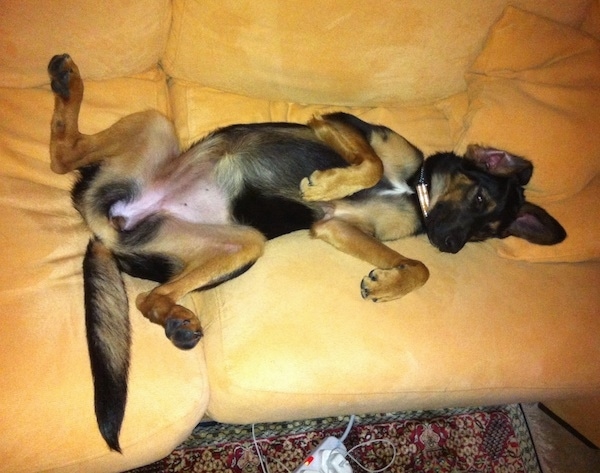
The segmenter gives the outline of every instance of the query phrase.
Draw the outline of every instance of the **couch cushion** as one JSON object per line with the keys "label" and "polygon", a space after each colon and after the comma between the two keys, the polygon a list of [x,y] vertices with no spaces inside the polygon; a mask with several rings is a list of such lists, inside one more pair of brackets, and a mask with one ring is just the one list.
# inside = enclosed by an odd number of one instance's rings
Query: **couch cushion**
{"label": "couch cushion", "polygon": [[305,123],[314,115],[337,111],[353,113],[370,122],[383,124],[392,128],[403,135],[427,154],[452,148],[455,129],[449,122],[448,117],[464,110],[462,106],[463,101],[458,98],[443,100],[431,105],[369,108],[365,107],[348,107],[317,105],[305,105],[279,101],[270,101],[242,96],[200,86],[186,81],[172,80],[170,90],[173,119],[184,149],[214,129],[236,123],[250,123],[274,121]]}
{"label": "couch cushion", "polygon": [[509,7],[502,18],[494,27],[484,49],[468,72],[469,107],[465,121],[465,132],[457,148],[462,151],[471,142],[497,146],[531,158],[537,167],[529,186],[530,195],[547,200],[567,197],[581,190],[600,170],[600,134],[594,132],[600,128],[600,95],[597,90],[600,79],[600,42],[576,30],[521,10]]}
{"label": "couch cushion", "polygon": [[533,160],[535,170],[527,189],[527,197],[552,211],[567,229],[568,237],[564,243],[553,247],[536,247],[511,239],[499,243],[503,254],[530,260],[572,261],[600,255],[597,239],[589,236],[600,234],[600,221],[592,216],[598,213],[597,185],[589,184],[600,170],[600,95],[598,87],[600,80],[600,42],[579,31],[533,14],[514,8],[508,8],[501,20],[495,25],[482,52],[467,74],[469,103],[464,125],[465,129],[456,149],[461,153],[470,142],[500,148]]}
{"label": "couch cushion", "polygon": [[138,0],[131,2],[112,0],[89,2],[62,0],[43,0],[32,3],[19,0],[3,0],[0,17],[0,87],[27,87],[43,85],[47,82],[46,66],[50,58],[56,54],[68,53],[76,57],[84,77],[96,80],[119,77],[141,72],[155,66],[164,49],[171,18],[171,2],[167,0]]}
{"label": "couch cushion", "polygon": [[552,246],[534,245],[522,239],[511,237],[501,240],[490,241],[490,245],[503,257],[534,262],[574,262],[600,259],[600,222],[597,217],[600,213],[600,174],[590,182],[583,190],[568,198],[543,204],[544,208],[563,225],[567,232],[567,238],[559,244]]}
{"label": "couch cushion", "polygon": [[[48,141],[53,99],[47,86],[42,89],[0,89],[3,114],[0,124],[0,232],[3,245],[2,270],[0,274],[0,300],[2,328],[0,332],[0,428],[2,468],[7,471],[46,471],[50,470],[98,472],[119,471],[153,461],[167,454],[186,437],[205,411],[208,395],[202,348],[183,353],[169,343],[160,327],[152,325],[132,308],[133,346],[129,399],[121,439],[124,455],[109,452],[95,425],[91,377],[84,328],[81,263],[88,236],[80,218],[70,206],[69,189],[73,177],[53,175],[49,168]],[[140,77],[86,84],[86,96],[82,110],[82,131],[92,133],[101,130],[123,115],[148,108],[167,109],[165,76],[155,70]],[[137,292],[148,289],[151,284],[127,278],[131,301]]]}
{"label": "couch cushion", "polygon": [[427,285],[395,302],[376,304],[361,300],[359,283],[372,267],[309,237],[302,231],[270,241],[263,256],[249,272],[206,295],[205,347],[211,390],[208,413],[217,420],[229,422],[250,422],[293,419],[313,416],[536,400],[596,393],[600,386],[600,320],[598,316],[600,263],[535,265],[498,258],[487,243],[470,243],[457,255],[439,253],[423,237],[400,240],[390,245],[404,254],[424,261],[432,273]]}
{"label": "couch cushion", "polygon": [[[368,106],[395,103],[422,103],[440,99],[465,90],[464,71],[480,50],[490,25],[500,16],[506,0],[492,0],[477,2],[447,0],[432,2],[418,0],[366,2],[350,2],[343,0],[308,0],[301,3],[272,0],[205,0],[198,2],[174,0],[173,24],[164,61],[167,74],[221,90],[265,99],[309,103]],[[590,0],[559,2],[552,0],[518,0],[512,2],[572,25],[579,25]]]}

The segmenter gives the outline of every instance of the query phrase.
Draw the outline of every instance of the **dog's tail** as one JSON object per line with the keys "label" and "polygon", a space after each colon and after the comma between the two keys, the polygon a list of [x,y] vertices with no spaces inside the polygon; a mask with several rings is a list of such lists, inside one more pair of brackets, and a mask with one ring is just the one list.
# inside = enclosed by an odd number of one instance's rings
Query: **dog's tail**
{"label": "dog's tail", "polygon": [[108,446],[113,450],[120,452],[119,435],[124,415],[127,393],[127,384],[130,356],[131,334],[127,294],[117,260],[111,251],[98,238],[92,238],[88,245],[83,264],[84,289],[87,339],[94,385],[95,412],[99,429]]}

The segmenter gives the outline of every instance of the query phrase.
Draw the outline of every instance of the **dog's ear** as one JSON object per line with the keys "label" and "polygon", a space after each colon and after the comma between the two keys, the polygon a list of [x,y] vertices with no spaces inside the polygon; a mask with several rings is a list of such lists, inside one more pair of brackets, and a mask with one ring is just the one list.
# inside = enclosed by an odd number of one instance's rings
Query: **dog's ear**
{"label": "dog's ear", "polygon": [[491,148],[486,148],[475,145],[469,145],[465,154],[465,158],[474,163],[475,165],[491,174],[499,176],[516,176],[520,185],[524,185],[528,183],[532,175],[533,169],[532,163],[528,160],[518,156],[513,155],[505,151]]}
{"label": "dog's ear", "polygon": [[532,243],[542,245],[553,245],[562,242],[567,236],[566,232],[559,222],[555,219],[542,208],[529,202],[525,202],[519,211],[517,217],[509,226],[506,230],[504,236],[512,235],[526,240]]}

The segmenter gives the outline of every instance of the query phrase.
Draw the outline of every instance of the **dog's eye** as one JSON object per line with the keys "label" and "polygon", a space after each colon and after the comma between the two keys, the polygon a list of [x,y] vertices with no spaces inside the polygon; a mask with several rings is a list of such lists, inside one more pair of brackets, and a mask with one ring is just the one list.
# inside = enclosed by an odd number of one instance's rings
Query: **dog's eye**
{"label": "dog's eye", "polygon": [[474,208],[478,211],[482,211],[484,210],[486,206],[485,197],[483,192],[481,188],[478,188],[476,192],[474,197],[473,204]]}

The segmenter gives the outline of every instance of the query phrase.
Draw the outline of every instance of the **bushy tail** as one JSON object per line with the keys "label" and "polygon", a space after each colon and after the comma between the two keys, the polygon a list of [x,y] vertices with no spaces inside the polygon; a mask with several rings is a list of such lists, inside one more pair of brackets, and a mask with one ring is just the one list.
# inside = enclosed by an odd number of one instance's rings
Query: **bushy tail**
{"label": "bushy tail", "polygon": [[94,382],[94,392],[95,412],[100,432],[111,449],[120,452],[119,435],[125,411],[131,339],[128,300],[120,270],[112,252],[98,239],[91,239],[88,245],[83,264],[84,288],[87,340],[92,373]]}

